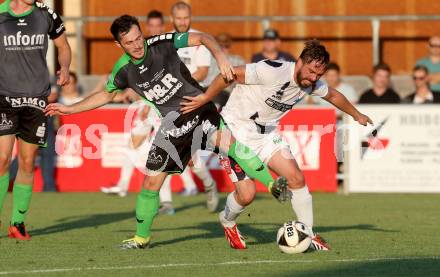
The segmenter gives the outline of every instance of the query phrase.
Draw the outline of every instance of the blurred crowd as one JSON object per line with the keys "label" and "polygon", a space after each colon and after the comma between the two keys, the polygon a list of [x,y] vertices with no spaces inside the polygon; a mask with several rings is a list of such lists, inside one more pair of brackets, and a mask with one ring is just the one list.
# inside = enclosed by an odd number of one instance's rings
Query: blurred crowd
{"label": "blurred crowd", "polygon": [[[401,97],[402,93],[394,89],[391,81],[392,65],[381,63],[374,66],[371,73],[371,87],[364,91],[357,91],[349,84],[344,81],[344,70],[335,62],[330,63],[323,80],[346,96],[348,100],[354,104],[435,104],[440,103],[440,37],[434,36],[427,41],[427,51],[426,56],[415,62],[411,75],[414,91],[405,97]],[[276,60],[295,61],[296,53],[281,52],[282,38],[276,29],[266,29],[262,36],[262,48],[260,52],[253,54],[251,60],[247,61],[232,51],[234,42],[234,38],[227,33],[213,34],[227,55],[231,63],[235,66],[258,62],[267,59]],[[194,79],[198,81],[203,87],[207,87],[219,73],[214,59],[206,48],[201,46],[193,49],[179,49],[179,55],[185,64],[189,68]],[[59,123],[58,118],[51,118],[49,124],[50,129],[47,148],[42,149],[38,162],[43,171],[44,191],[55,191],[54,170],[56,162],[55,143],[55,136]],[[108,76],[104,76],[91,92],[84,91],[80,78],[74,72],[70,72],[71,82],[63,87],[57,87],[54,82],[50,102],[60,102],[64,104],[70,104],[80,101],[86,95],[102,89]],[[198,32],[191,28],[191,13],[172,13],[171,20],[175,30],[165,30],[164,17],[160,11],[152,11],[148,14],[145,28],[150,36],[171,31],[183,32],[187,31]],[[219,109],[225,104],[232,90],[233,84],[216,98],[215,102]],[[115,100],[120,103],[130,103],[137,100],[133,93],[127,92]],[[310,97],[302,100],[301,104],[316,105],[330,105],[320,99]],[[14,177],[14,166],[12,166],[11,172]]]}

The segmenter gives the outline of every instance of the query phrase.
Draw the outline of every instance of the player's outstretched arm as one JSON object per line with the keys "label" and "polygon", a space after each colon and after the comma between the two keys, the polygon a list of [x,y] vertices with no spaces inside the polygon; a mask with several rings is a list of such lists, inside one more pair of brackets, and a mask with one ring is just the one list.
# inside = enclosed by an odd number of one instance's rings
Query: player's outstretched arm
{"label": "player's outstretched arm", "polygon": [[215,58],[221,74],[228,82],[233,82],[235,73],[232,65],[227,58],[226,54],[223,51],[220,46],[212,36],[208,34],[204,33],[199,33],[190,32],[188,35],[188,46],[195,46],[202,45],[206,46]]}
{"label": "player's outstretched arm", "polygon": [[[190,96],[184,96],[185,101],[181,102],[181,107],[182,105],[181,111],[185,114],[190,112],[202,106],[212,100],[216,96],[223,90],[231,84],[225,81],[223,77],[219,74],[214,80],[208,88],[205,93],[194,97]],[[238,67],[234,67],[235,75],[237,82],[243,84],[245,77],[245,66],[240,66]]]}
{"label": "player's outstretched arm", "polygon": [[116,94],[116,92],[109,93],[105,91],[96,92],[91,94],[83,100],[71,105],[66,106],[60,103],[53,103],[46,106],[45,111],[46,116],[61,115],[67,115],[71,114],[78,113],[94,109],[102,106],[112,101]]}
{"label": "player's outstretched arm", "polygon": [[329,89],[328,94],[324,97],[323,98],[330,103],[342,111],[352,116],[355,121],[364,126],[366,126],[368,123],[373,124],[373,122],[368,116],[361,113],[349,102],[345,96],[336,90],[330,87],[327,89]]}
{"label": "player's outstretched arm", "polygon": [[69,69],[71,62],[71,49],[69,43],[68,43],[66,35],[63,33],[62,35],[55,39],[54,38],[54,43],[57,48],[58,52],[58,61],[60,65],[60,69],[57,73],[58,77],[57,84],[61,86],[62,86],[68,83],[69,81],[70,74],[69,73]]}

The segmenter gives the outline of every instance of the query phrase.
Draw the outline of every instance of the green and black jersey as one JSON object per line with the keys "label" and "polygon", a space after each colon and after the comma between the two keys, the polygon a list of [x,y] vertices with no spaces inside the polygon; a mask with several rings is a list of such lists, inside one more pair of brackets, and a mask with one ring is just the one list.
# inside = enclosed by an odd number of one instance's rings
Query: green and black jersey
{"label": "green and black jersey", "polygon": [[203,93],[202,87],[191,76],[190,72],[178,56],[177,51],[178,48],[188,47],[188,33],[166,33],[161,35],[150,37],[145,40],[145,55],[141,60],[133,61],[129,55],[125,54],[118,60],[114,67],[106,86],[106,91],[110,92],[119,91],[130,88],[153,105],[162,117],[172,111],[180,113],[180,103],[183,99],[183,96],[195,96]]}
{"label": "green and black jersey", "polygon": [[42,3],[36,2],[30,11],[17,15],[10,8],[10,0],[8,0],[0,5],[0,95],[14,97],[30,97],[47,96],[50,92],[49,72],[47,68],[46,57],[48,46],[48,38],[55,39],[59,37],[65,30],[63,22],[59,16],[52,10]]}

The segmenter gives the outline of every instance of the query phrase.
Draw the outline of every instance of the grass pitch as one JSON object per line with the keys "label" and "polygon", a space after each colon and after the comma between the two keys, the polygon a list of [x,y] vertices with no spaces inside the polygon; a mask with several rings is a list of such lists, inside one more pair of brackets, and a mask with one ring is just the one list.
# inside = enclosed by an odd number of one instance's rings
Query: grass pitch
{"label": "grass pitch", "polygon": [[121,250],[117,248],[121,240],[130,237],[134,232],[134,210],[136,195],[132,194],[125,198],[111,197],[97,193],[40,193],[34,195],[27,224],[32,240],[28,242],[17,242],[6,237],[11,203],[10,194],[3,210],[0,245],[0,275],[45,276],[233,276],[418,276],[440,276],[440,195],[359,194],[347,196],[332,194],[314,194],[315,228],[333,247],[333,251],[292,255],[282,254],[275,243],[276,232],[283,222],[294,218],[289,202],[283,205],[278,203],[267,194],[261,194],[239,219],[239,228],[247,238],[248,250],[239,251],[229,248],[217,219],[217,214],[210,214],[205,207],[205,198],[203,194],[193,197],[175,197],[176,216],[158,216],[153,226],[153,244],[149,250]]}

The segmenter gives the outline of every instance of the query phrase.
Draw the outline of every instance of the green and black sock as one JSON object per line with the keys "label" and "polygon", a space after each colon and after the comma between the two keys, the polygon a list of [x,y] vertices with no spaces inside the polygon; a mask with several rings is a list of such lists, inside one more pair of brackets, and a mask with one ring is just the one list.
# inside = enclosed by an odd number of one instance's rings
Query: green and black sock
{"label": "green and black sock", "polygon": [[0,215],[2,210],[3,204],[7,194],[9,185],[9,173],[4,174],[6,175],[0,176]]}
{"label": "green and black sock", "polygon": [[235,141],[230,147],[228,152],[228,156],[234,159],[246,173],[249,177],[254,178],[262,182],[265,186],[269,188],[273,184],[274,180],[267,167],[253,151],[248,147],[244,145],[237,141]]}
{"label": "green and black sock", "polygon": [[150,235],[151,228],[153,221],[154,217],[157,215],[159,207],[159,191],[154,191],[142,189],[137,198],[136,209],[136,222],[137,220],[136,229],[136,236],[144,238],[148,238]]}
{"label": "green and black sock", "polygon": [[13,189],[13,206],[11,224],[13,225],[16,223],[23,223],[28,212],[32,195],[32,191],[33,187],[30,185],[21,184],[15,183]]}

